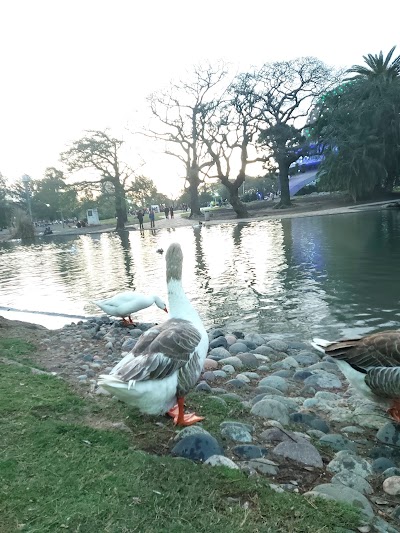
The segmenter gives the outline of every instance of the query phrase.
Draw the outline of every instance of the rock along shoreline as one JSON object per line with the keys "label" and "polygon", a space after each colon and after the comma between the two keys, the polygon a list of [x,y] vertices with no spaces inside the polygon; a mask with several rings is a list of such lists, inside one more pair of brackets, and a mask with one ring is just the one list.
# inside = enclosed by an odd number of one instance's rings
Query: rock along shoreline
{"label": "rock along shoreline", "polygon": [[[212,435],[199,424],[176,432],[170,453],[175,456],[202,462],[207,465],[221,465],[242,470],[249,476],[263,476],[274,490],[302,493],[306,498],[321,497],[350,503],[361,510],[365,518],[364,531],[396,533],[400,527],[400,425],[393,422],[380,407],[361,397],[350,387],[334,361],[317,352],[309,343],[290,335],[278,337],[272,334],[228,332],[223,329],[210,329],[209,334],[210,346],[202,374],[195,390],[216,406],[226,406],[233,402],[241,408],[241,419],[224,420]],[[109,395],[96,385],[99,373],[108,373],[117,362],[133,348],[139,336],[154,324],[140,322],[137,327],[122,327],[120,323],[104,316],[92,318],[85,322],[72,323],[57,331],[42,331],[41,350],[48,369],[73,382],[90,395]]]}

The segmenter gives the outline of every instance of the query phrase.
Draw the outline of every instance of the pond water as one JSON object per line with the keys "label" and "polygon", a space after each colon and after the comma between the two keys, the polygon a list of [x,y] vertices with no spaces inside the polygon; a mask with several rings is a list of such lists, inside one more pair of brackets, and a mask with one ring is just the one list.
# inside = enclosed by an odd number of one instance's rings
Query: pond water
{"label": "pond water", "polygon": [[[340,215],[267,220],[260,222],[215,225],[201,228],[188,227],[160,230],[154,235],[147,231],[143,237],[137,231],[44,239],[30,245],[7,243],[0,245],[0,314],[7,317],[41,323],[49,327],[58,327],[74,319],[65,315],[88,316],[102,313],[90,300],[105,298],[124,290],[136,290],[166,298],[165,257],[155,252],[159,248],[166,250],[170,242],[180,242],[184,252],[183,282],[186,291],[207,327],[222,326],[230,330],[254,331],[266,333],[295,333],[299,338],[308,339],[315,335],[330,338],[363,334],[377,330],[400,327],[399,286],[400,240],[400,212],[387,210]],[[136,318],[143,321],[162,321],[165,317],[161,310],[153,306],[139,313]]]}

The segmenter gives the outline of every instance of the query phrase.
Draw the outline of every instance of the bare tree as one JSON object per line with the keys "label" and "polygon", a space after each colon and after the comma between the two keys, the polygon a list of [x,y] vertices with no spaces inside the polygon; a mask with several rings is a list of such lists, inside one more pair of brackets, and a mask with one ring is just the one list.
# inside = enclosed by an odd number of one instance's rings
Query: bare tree
{"label": "bare tree", "polygon": [[204,128],[204,121],[216,92],[227,74],[226,68],[222,64],[215,67],[209,65],[194,67],[191,80],[173,83],[166,91],[150,95],[149,99],[151,110],[158,123],[162,123],[163,127],[149,128],[146,134],[152,138],[165,141],[166,145],[165,153],[179,159],[185,169],[185,187],[190,195],[190,218],[194,215],[200,215],[200,209],[198,195],[198,190],[213,163],[206,150],[202,137],[202,132]]}
{"label": "bare tree", "polygon": [[[249,148],[253,145],[254,139],[258,131],[257,126],[258,122],[255,112],[254,105],[256,101],[253,89],[254,81],[249,74],[242,74],[237,76],[224,95],[205,111],[205,115],[203,119],[204,125],[202,137],[216,169],[216,176],[227,189],[230,202],[238,218],[248,217],[248,212],[246,207],[239,198],[239,188],[245,182],[247,166],[257,161],[265,161],[265,158],[256,157],[252,159],[249,158]],[[240,161],[239,170],[235,177],[231,177],[234,160]]]}
{"label": "bare tree", "polygon": [[70,149],[61,154],[61,160],[66,166],[70,172],[80,171],[84,169],[93,169],[98,176],[92,181],[87,180],[74,184],[75,188],[83,190],[89,188],[100,191],[106,187],[108,192],[112,193],[115,199],[115,207],[117,222],[116,230],[124,229],[127,218],[127,213],[125,196],[129,181],[135,172],[126,164],[121,161],[119,154],[123,141],[112,137],[106,132],[100,131],[86,131],[87,135],[76,141],[72,145]]}
{"label": "bare tree", "polygon": [[305,121],[317,99],[330,88],[337,79],[332,70],[315,57],[306,57],[287,61],[268,63],[264,64],[259,71],[253,72],[254,86],[249,98],[256,100],[257,116],[261,132],[259,140],[260,144],[268,149],[267,158],[274,158],[279,168],[281,192],[281,200],[277,207],[287,207],[291,205],[290,198],[288,173],[290,164],[300,156],[294,151],[301,147],[304,142],[302,131]]}

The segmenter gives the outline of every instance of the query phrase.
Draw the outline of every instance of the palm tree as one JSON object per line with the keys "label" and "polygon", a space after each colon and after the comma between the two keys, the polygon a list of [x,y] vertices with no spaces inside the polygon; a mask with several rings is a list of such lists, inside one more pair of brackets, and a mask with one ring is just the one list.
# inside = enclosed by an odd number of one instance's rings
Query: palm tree
{"label": "palm tree", "polygon": [[389,52],[384,59],[382,51],[377,55],[368,54],[367,56],[362,56],[367,66],[361,65],[353,65],[347,72],[356,74],[352,79],[371,79],[379,77],[383,77],[390,80],[400,77],[400,55],[398,56],[389,64],[396,47],[395,45]]}

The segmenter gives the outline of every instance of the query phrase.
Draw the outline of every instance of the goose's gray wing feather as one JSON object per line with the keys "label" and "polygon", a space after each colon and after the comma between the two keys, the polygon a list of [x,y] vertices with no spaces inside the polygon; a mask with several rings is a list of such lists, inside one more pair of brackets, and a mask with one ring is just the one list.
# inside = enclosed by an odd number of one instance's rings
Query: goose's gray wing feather
{"label": "goose's gray wing feather", "polygon": [[140,381],[158,379],[162,379],[168,376],[188,363],[192,354],[199,343],[201,339],[201,334],[191,323],[185,320],[177,319],[171,319],[160,325],[152,328],[144,333],[139,339],[132,351],[133,358],[131,358],[122,366],[118,370],[117,374],[120,379],[127,382],[131,380]]}
{"label": "goose's gray wing feather", "polygon": [[345,340],[333,343],[325,348],[325,353],[333,357],[347,362],[352,365],[365,369],[376,367],[396,367],[400,366],[400,331],[388,331],[371,335],[358,339]]}
{"label": "goose's gray wing feather", "polygon": [[365,378],[365,383],[371,388],[372,392],[378,396],[397,399],[400,399],[400,367],[377,367],[369,370]]}

